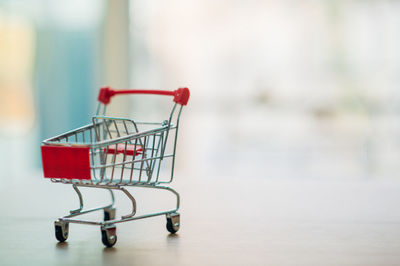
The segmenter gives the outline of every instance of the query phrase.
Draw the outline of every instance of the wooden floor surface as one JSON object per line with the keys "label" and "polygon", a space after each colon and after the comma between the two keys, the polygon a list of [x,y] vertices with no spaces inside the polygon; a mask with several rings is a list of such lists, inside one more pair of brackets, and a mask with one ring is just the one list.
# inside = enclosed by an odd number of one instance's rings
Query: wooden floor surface
{"label": "wooden floor surface", "polygon": [[[165,229],[165,217],[157,217],[118,225],[118,241],[114,248],[104,248],[100,240],[100,231],[97,226],[71,225],[69,240],[61,245],[54,238],[53,221],[78,204],[71,187],[60,184],[53,184],[43,179],[38,174],[10,182],[0,188],[0,198],[3,206],[0,222],[0,265],[275,265],[378,265],[400,265],[400,211],[397,206],[400,201],[400,182],[379,180],[347,181],[327,181],[284,179],[259,179],[255,177],[246,180],[226,177],[212,176],[200,179],[188,176],[179,178],[174,184],[182,197],[181,228],[177,235],[169,235]],[[139,212],[156,209],[174,203],[167,194],[133,190],[138,199]],[[88,189],[88,204],[94,203],[97,199],[103,200],[109,195]],[[129,204],[119,195],[116,200],[121,206],[118,216],[129,211]],[[91,218],[100,218],[100,214]]]}

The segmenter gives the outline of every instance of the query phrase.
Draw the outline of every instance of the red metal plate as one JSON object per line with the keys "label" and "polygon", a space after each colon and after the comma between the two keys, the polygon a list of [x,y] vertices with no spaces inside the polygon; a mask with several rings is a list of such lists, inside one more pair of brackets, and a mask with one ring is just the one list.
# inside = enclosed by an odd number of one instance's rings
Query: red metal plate
{"label": "red metal plate", "polygon": [[89,147],[85,146],[81,147],[55,146],[45,145],[41,146],[43,170],[45,178],[56,178],[75,179],[86,180],[91,179],[90,166]]}

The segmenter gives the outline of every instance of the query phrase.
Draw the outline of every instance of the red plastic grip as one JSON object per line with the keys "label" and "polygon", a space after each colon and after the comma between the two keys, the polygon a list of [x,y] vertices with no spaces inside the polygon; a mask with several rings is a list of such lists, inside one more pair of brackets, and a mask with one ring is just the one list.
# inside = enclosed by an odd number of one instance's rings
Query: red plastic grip
{"label": "red plastic grip", "polygon": [[125,154],[131,156],[136,156],[142,153],[144,151],[143,150],[142,146],[138,145],[130,144],[125,145],[124,143],[118,143],[120,144],[109,145],[107,151],[107,148],[104,148],[104,152],[106,152],[109,154]]}
{"label": "red plastic grip", "polygon": [[109,87],[102,87],[99,92],[98,99],[101,102],[106,105],[106,104],[110,103],[112,97],[119,94],[152,94],[161,95],[174,96],[174,102],[175,102],[182,105],[187,105],[190,96],[190,92],[188,88],[180,88],[176,90],[172,91],[158,90],[138,90],[140,89],[133,90],[135,89],[129,90],[116,90],[112,89]]}

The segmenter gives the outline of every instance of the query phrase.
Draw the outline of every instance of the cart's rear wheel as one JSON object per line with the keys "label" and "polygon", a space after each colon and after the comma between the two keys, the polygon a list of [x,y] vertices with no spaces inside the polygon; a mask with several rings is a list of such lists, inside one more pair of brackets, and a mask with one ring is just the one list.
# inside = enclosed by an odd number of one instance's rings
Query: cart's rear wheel
{"label": "cart's rear wheel", "polygon": [[105,208],[104,211],[104,221],[114,220],[116,216],[116,209],[114,208]]}
{"label": "cart's rear wheel", "polygon": [[69,224],[68,222],[60,221],[55,221],[55,235],[56,239],[60,242],[63,242],[67,240],[69,231]]}
{"label": "cart's rear wheel", "polygon": [[180,214],[178,213],[170,213],[166,215],[167,219],[166,227],[168,231],[172,234],[174,234],[179,230],[180,226]]}
{"label": "cart's rear wheel", "polygon": [[110,226],[102,226],[101,229],[102,239],[102,243],[107,247],[111,247],[116,243],[117,239],[116,230],[116,226],[114,225]]}

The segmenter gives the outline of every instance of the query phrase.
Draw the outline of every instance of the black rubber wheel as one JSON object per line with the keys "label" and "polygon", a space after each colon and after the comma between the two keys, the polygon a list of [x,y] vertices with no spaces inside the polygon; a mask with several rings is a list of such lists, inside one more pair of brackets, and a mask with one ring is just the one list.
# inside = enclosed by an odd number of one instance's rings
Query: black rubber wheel
{"label": "black rubber wheel", "polygon": [[63,227],[59,225],[55,225],[55,235],[56,239],[60,242],[65,242],[67,240],[68,236],[68,230],[67,232],[63,232],[62,228]]}
{"label": "black rubber wheel", "polygon": [[111,228],[109,229],[103,229],[101,230],[102,236],[102,242],[105,246],[110,248],[110,247],[114,246],[117,241],[117,236],[115,232],[115,228]]}
{"label": "black rubber wheel", "polygon": [[179,227],[174,227],[172,221],[172,219],[171,218],[167,218],[167,220],[166,227],[168,231],[172,234],[175,234],[179,229]]}

